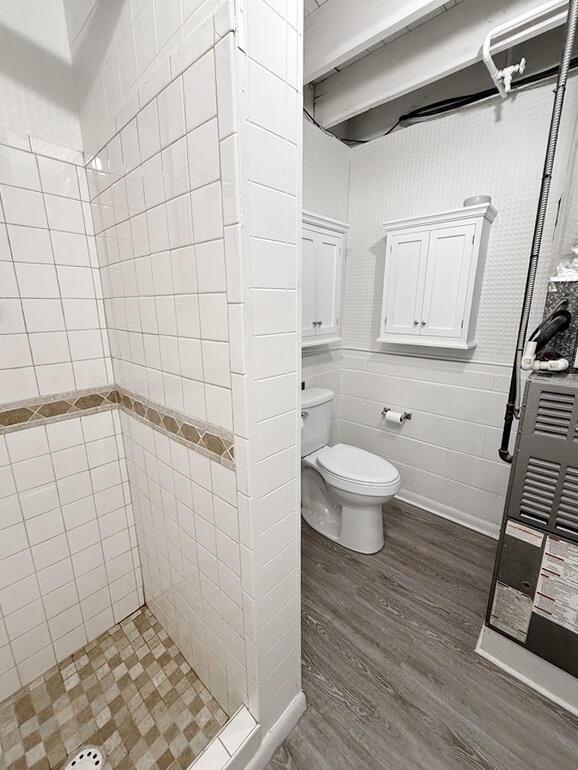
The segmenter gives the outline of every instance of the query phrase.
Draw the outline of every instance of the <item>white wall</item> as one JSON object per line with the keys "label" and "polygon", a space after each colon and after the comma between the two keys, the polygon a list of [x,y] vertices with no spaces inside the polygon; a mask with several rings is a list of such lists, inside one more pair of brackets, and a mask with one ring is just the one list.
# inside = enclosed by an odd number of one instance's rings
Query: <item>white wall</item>
{"label": "white wall", "polygon": [[[491,228],[480,303],[476,336],[477,344],[471,360],[509,364],[516,335],[534,221],[552,102],[552,84],[548,84],[520,93],[502,104],[495,100],[459,111],[449,116],[404,129],[353,150],[350,195],[352,228],[347,268],[344,345],[359,349],[384,350],[377,342],[384,260],[383,221],[457,207],[470,195],[489,193],[498,214]],[[556,211],[571,140],[577,99],[577,79],[573,77],[568,88],[563,127],[543,242],[544,246],[536,298],[536,312],[540,314],[549,266],[548,257]]]}
{"label": "white wall", "polygon": [[[343,222],[349,222],[349,190],[351,155],[349,148],[342,142],[316,127],[308,118],[303,119],[303,209]],[[341,352],[338,345],[304,350],[302,358],[302,377],[308,387],[326,387],[338,393],[341,364]],[[337,410],[333,415],[337,421]]]}
{"label": "white wall", "polygon": [[[382,454],[401,468],[403,497],[494,535],[498,529],[509,470],[497,460],[497,449],[526,273],[552,101],[550,82],[537,88],[519,93],[504,103],[493,100],[432,121],[409,127],[351,150],[350,205],[342,353],[337,438]],[[458,207],[468,195],[490,193],[498,214],[491,231],[479,311],[476,349],[471,353],[442,354],[377,344],[385,252],[383,221]],[[565,186],[576,111],[577,79],[570,79],[544,238],[543,256],[537,282],[533,321],[541,315],[548,274],[558,198]],[[398,428],[385,425],[380,416],[382,405],[412,411],[413,420]],[[333,361],[327,360],[327,368],[315,370],[315,382],[335,380]]]}
{"label": "white wall", "polygon": [[305,118],[303,122],[303,209],[344,222],[348,221],[349,197],[350,151],[345,144],[317,128],[311,121]]}
{"label": "white wall", "polygon": [[76,108],[76,101],[67,32],[62,0],[19,0],[15,2],[3,2],[0,7],[0,49],[2,53],[0,61],[0,126],[75,148],[81,148],[80,131]]}

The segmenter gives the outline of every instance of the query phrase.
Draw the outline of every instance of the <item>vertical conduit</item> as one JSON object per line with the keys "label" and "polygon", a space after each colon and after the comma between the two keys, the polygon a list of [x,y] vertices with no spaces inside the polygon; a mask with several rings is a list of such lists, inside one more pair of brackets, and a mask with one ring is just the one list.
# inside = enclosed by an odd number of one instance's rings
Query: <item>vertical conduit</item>
{"label": "vertical conduit", "polygon": [[507,403],[505,413],[499,456],[504,462],[511,463],[513,458],[509,450],[513,419],[519,417],[519,405],[521,385],[521,362],[526,338],[540,252],[554,161],[569,68],[575,37],[578,14],[578,0],[570,0],[566,28],[566,34],[563,52],[558,75],[541,184],[530,257],[514,360]]}

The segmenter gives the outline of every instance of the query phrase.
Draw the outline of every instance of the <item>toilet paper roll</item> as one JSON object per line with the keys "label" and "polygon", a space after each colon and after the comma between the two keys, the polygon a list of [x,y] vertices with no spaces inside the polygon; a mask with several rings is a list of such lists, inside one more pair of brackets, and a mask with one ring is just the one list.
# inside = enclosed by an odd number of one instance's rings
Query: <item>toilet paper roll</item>
{"label": "toilet paper roll", "polygon": [[389,410],[387,412],[385,416],[385,421],[389,423],[397,424],[401,424],[403,421],[403,413],[391,410]]}

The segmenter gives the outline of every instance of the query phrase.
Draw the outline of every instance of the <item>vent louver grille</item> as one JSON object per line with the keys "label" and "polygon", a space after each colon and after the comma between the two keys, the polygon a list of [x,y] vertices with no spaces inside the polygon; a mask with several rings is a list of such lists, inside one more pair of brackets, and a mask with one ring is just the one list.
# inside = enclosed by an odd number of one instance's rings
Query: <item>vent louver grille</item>
{"label": "vent louver grille", "polygon": [[566,438],[570,427],[575,398],[574,394],[556,392],[544,390],[540,396],[537,413],[535,427],[536,433]]}
{"label": "vent louver grille", "polygon": [[555,526],[556,530],[578,534],[578,468],[568,467],[565,474],[556,518]]}
{"label": "vent louver grille", "polygon": [[520,516],[540,525],[547,525],[551,514],[561,468],[560,464],[537,458],[529,458],[520,501]]}

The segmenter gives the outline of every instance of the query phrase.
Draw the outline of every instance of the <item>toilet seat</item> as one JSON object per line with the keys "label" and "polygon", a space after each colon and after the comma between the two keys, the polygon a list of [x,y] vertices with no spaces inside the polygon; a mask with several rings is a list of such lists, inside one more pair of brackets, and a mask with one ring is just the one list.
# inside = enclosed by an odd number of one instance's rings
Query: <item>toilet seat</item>
{"label": "toilet seat", "polygon": [[354,493],[370,496],[383,496],[394,495],[399,491],[400,481],[399,471],[393,465],[383,458],[354,446],[343,444],[338,444],[331,447],[324,447],[309,456],[310,464],[315,466],[328,484],[338,489]]}

